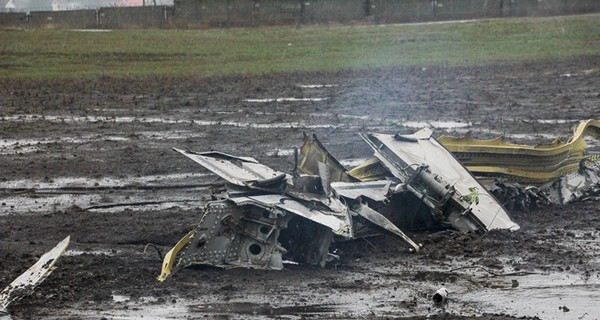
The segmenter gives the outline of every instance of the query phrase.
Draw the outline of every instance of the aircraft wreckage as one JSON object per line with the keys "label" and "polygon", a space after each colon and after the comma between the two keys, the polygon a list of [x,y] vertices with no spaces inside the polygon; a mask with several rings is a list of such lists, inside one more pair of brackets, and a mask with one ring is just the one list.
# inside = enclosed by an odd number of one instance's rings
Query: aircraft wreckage
{"label": "aircraft wreckage", "polygon": [[[225,187],[212,192],[214,200],[207,204],[198,227],[186,235],[165,257],[159,280],[163,280],[171,273],[175,260],[180,267],[196,264],[206,264],[225,268],[242,267],[265,269],[282,269],[284,260],[320,265],[324,265],[330,257],[329,248],[334,236],[349,239],[356,238],[365,226],[385,230],[401,238],[416,252],[421,248],[396,225],[404,222],[393,223],[390,219],[403,220],[416,220],[450,226],[462,231],[485,231],[497,228],[516,230],[520,227],[510,219],[504,209],[456,159],[432,137],[428,128],[411,135],[360,134],[373,149],[375,157],[380,164],[376,172],[362,166],[366,178],[362,181],[344,170],[340,163],[331,156],[315,136],[305,136],[301,150],[304,157],[292,174],[278,172],[250,158],[237,157],[217,152],[198,153],[190,151],[176,150],[227,181]],[[428,216],[409,217],[413,210],[402,210],[402,202],[420,202],[426,209],[420,208],[419,212],[430,212]],[[402,212],[385,212],[395,207]],[[385,178],[373,179],[374,174]]]}
{"label": "aircraft wreckage", "polygon": [[28,295],[32,294],[37,286],[46,279],[53,270],[56,263],[66,250],[70,241],[70,236],[68,236],[50,250],[41,256],[37,262],[14,280],[5,288],[0,293],[0,320],[10,320],[11,316],[7,310],[10,304]]}
{"label": "aircraft wreckage", "polygon": [[[348,171],[328,152],[315,135],[305,135],[301,150],[302,160],[295,151],[296,166],[291,174],[276,171],[248,157],[240,157],[218,152],[195,152],[187,150],[174,149],[222,178],[225,183],[211,189],[212,200],[207,203],[198,226],[187,234],[165,255],[159,281],[163,281],[177,268],[193,265],[209,265],[226,268],[282,269],[285,260],[322,266],[336,256],[328,252],[332,241],[364,237],[376,231],[389,233],[399,238],[413,251],[419,251],[420,246],[408,237],[402,230],[420,228],[453,228],[462,232],[486,232],[492,229],[518,230],[519,226],[513,222],[497,199],[539,196],[544,202],[565,203],[600,190],[600,156],[585,156],[586,145],[583,136],[600,137],[600,121],[588,120],[578,127],[573,138],[566,144],[555,141],[552,145],[533,147],[510,144],[501,139],[483,140],[448,138],[433,139],[431,130],[423,129],[411,135],[364,133],[359,134],[373,150],[374,156],[362,164]],[[510,182],[498,182],[488,191],[473,174],[497,177],[511,177]],[[511,181],[527,182],[532,180],[546,184],[524,188]]]}
{"label": "aircraft wreckage", "polygon": [[[504,182],[497,183],[493,188],[492,193],[507,203],[522,202],[517,207],[527,207],[529,203],[545,203],[566,204],[577,200],[600,195],[600,154],[586,154],[588,147],[584,137],[600,140],[600,121],[594,120],[581,121],[575,129],[572,137],[565,143],[556,138],[551,144],[531,146],[508,143],[504,138],[500,138],[489,140],[480,140],[469,137],[457,138],[442,136],[437,140],[466,166],[468,170],[478,176],[501,178]],[[528,184],[524,188],[520,184]]]}

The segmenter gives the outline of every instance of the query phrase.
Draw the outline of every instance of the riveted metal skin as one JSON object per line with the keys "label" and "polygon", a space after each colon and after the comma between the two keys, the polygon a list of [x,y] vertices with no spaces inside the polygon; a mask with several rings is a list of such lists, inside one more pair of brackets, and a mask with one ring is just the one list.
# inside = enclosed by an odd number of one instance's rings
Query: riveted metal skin
{"label": "riveted metal skin", "polygon": [[282,212],[275,212],[255,206],[238,206],[227,200],[208,202],[201,222],[194,231],[186,247],[181,251],[178,265],[183,267],[195,264],[203,264],[226,268],[241,267],[278,270],[283,268],[282,259],[285,249],[276,241],[282,228],[286,227],[288,216]]}

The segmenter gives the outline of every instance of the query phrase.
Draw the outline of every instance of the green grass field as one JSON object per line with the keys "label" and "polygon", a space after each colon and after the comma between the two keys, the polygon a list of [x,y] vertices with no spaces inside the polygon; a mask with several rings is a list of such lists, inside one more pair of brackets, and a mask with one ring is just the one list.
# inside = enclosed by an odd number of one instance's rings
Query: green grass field
{"label": "green grass field", "polygon": [[600,54],[600,15],[508,19],[461,23],[401,25],[272,27],[199,30],[117,30],[109,32],[82,32],[66,30],[46,30],[0,31],[0,78],[20,79],[27,78],[73,78],[106,76],[115,77],[178,76],[196,76],[200,77],[239,74],[245,75],[277,72],[345,70],[395,66],[465,66],[547,59],[558,59]]}

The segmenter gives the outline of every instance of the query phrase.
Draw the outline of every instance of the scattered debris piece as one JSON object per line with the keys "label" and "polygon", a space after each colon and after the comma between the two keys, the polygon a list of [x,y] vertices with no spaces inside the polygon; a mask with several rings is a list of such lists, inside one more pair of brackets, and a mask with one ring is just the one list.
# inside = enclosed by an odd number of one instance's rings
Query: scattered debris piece
{"label": "scattered debris piece", "polygon": [[4,314],[8,314],[7,308],[12,302],[32,293],[37,285],[39,285],[52,271],[59,257],[64,253],[70,242],[70,236],[68,236],[63,240],[54,247],[54,248],[42,255],[38,261],[0,292],[0,317]]}
{"label": "scattered debris piece", "polygon": [[432,298],[433,302],[438,305],[441,304],[447,303],[448,291],[445,287],[442,287],[435,292]]}
{"label": "scattered debris piece", "polygon": [[531,186],[523,186],[517,183],[511,183],[501,180],[496,180],[493,185],[487,187],[488,189],[504,207],[510,210],[527,210],[531,208],[537,208],[549,205],[551,201],[548,197],[539,187]]}
{"label": "scattered debris piece", "polygon": [[600,155],[592,155],[580,162],[579,169],[575,172],[570,173],[560,178],[550,182],[540,187],[540,188],[548,197],[551,203],[560,204],[567,204],[579,200],[585,200],[600,196]]}

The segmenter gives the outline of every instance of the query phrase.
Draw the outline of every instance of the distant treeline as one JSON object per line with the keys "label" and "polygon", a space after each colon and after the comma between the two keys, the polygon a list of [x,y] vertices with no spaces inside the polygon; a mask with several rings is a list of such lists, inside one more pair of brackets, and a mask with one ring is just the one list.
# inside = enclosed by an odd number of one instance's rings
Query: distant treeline
{"label": "distant treeline", "polygon": [[594,0],[302,0],[175,0],[173,6],[115,7],[100,8],[95,10],[53,11],[41,11],[25,13],[0,13],[0,28],[105,28],[109,29],[124,28],[194,28],[244,26],[361,22],[366,23],[392,23],[497,17],[536,16],[570,14],[600,12],[600,0]]}

